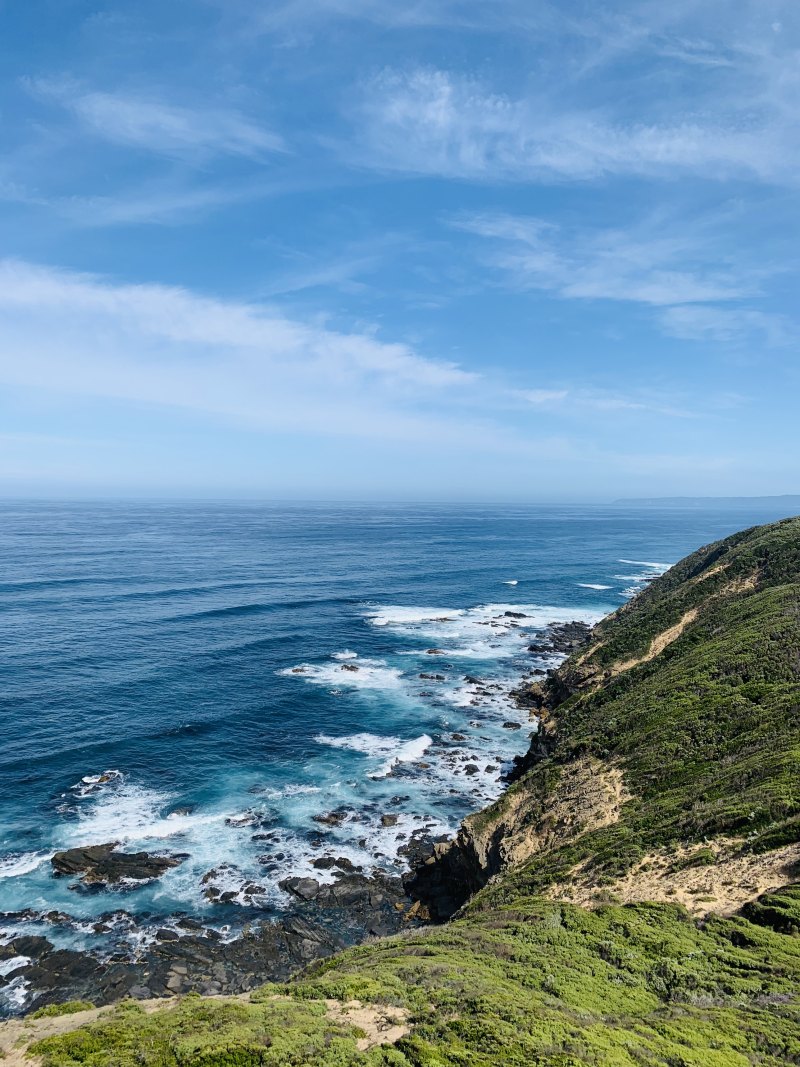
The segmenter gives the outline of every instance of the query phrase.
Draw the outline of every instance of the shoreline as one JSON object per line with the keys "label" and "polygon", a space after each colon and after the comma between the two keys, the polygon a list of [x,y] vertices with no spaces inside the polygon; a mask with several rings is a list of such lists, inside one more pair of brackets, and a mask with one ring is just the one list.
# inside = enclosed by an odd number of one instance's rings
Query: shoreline
{"label": "shoreline", "polygon": [[[368,874],[345,857],[336,855],[336,842],[332,840],[312,863],[320,877],[290,875],[277,884],[291,898],[283,915],[253,916],[236,936],[229,938],[191,913],[173,916],[173,925],[156,929],[154,940],[138,953],[113,953],[105,959],[87,949],[58,948],[48,937],[23,931],[32,922],[49,924],[53,928],[75,920],[61,912],[3,914],[3,922],[20,922],[21,933],[0,945],[0,988],[10,1009],[3,1014],[10,1018],[65,999],[82,999],[103,1006],[128,996],[141,1000],[191,992],[213,995],[244,993],[268,981],[282,981],[309,963],[373,937],[391,935],[428,924],[431,914],[420,892],[420,874],[434,862],[435,855],[455,841],[460,829],[444,834],[432,834],[423,827],[411,832],[398,852],[406,866],[395,874],[374,870]],[[524,668],[503,694],[533,728],[524,732],[529,743],[507,764],[498,797],[507,789],[538,731],[536,708],[528,696],[531,684],[548,675],[589,637],[590,625],[576,621],[551,623],[527,649],[532,656],[558,658],[557,666]],[[101,916],[96,926],[113,931],[115,927],[136,938],[138,917],[118,908]],[[410,766],[396,762],[385,775],[400,780],[414,768],[426,770],[424,753]],[[398,818],[389,811],[381,816],[382,826],[393,827]],[[523,721],[503,724],[522,731]],[[337,814],[329,812],[318,816],[321,823]],[[480,679],[467,676],[468,680],[482,686]]]}

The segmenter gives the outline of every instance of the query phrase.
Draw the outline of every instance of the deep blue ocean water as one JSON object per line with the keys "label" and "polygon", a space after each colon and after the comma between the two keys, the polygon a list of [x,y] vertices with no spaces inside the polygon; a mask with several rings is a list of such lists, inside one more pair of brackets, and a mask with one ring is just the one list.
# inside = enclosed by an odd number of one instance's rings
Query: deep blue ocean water
{"label": "deep blue ocean water", "polygon": [[[737,529],[783,516],[757,509],[719,510],[563,506],[215,505],[6,503],[0,506],[0,911],[61,909],[76,920],[46,933],[67,943],[97,945],[86,920],[115,908],[148,917],[155,926],[180,910],[235,928],[238,916],[286,904],[277,882],[288,874],[308,873],[321,847],[365,865],[400,870],[399,847],[415,829],[445,832],[500,791],[502,766],[527,747],[530,725],[513,732],[502,722],[520,718],[506,690],[525,671],[552,663],[525,650],[548,621],[600,618],[687,552]],[[59,848],[110,841],[125,848],[186,854],[189,858],[154,884],[97,893],[79,892],[51,874],[49,858]],[[312,816],[341,807],[348,812],[343,826],[322,828]],[[236,895],[225,908],[202,895],[210,887]],[[385,812],[399,814],[395,828],[380,826]]]}

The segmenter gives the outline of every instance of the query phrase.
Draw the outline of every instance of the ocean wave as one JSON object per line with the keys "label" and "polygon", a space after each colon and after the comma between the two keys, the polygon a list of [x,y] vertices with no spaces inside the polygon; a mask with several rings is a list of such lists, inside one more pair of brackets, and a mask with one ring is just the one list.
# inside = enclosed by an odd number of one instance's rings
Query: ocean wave
{"label": "ocean wave", "polygon": [[163,812],[175,801],[174,797],[126,780],[122,775],[113,788],[107,788],[101,793],[85,797],[74,822],[66,823],[62,829],[62,836],[68,846],[104,843],[110,841],[126,842],[156,840],[178,836],[226,819],[231,813],[197,813]]}
{"label": "ocean wave", "polygon": [[31,873],[44,863],[49,861],[54,853],[50,852],[39,851],[8,855],[0,859],[0,879],[12,878]]}
{"label": "ocean wave", "polygon": [[0,960],[0,977],[4,978],[15,971],[29,965],[32,961],[29,957],[18,955],[4,960]]}
{"label": "ocean wave", "polygon": [[345,749],[358,752],[373,758],[385,760],[380,767],[368,775],[371,779],[385,778],[396,764],[418,761],[433,742],[429,734],[424,734],[417,738],[405,741],[395,736],[383,736],[364,732],[356,734],[338,737],[322,734],[317,735],[313,738],[317,743],[330,747]]}
{"label": "ocean wave", "polygon": [[466,614],[463,609],[428,608],[423,607],[384,606],[375,611],[367,611],[364,616],[369,619],[373,625],[378,627],[415,625],[416,624],[450,622]]}
{"label": "ocean wave", "polygon": [[664,572],[670,568],[673,564],[658,562],[652,562],[637,560],[620,558],[618,561],[619,562],[636,566],[642,566],[657,570]]}
{"label": "ocean wave", "polygon": [[20,1011],[25,1005],[28,999],[31,982],[20,976],[0,988],[0,997],[7,1005],[14,1012]]}
{"label": "ocean wave", "polygon": [[578,587],[599,591],[605,591],[610,589],[613,587],[608,585],[596,583],[577,583]]}
{"label": "ocean wave", "polygon": [[403,684],[403,674],[398,668],[392,667],[382,660],[372,659],[359,659],[358,665],[347,663],[317,664],[305,663],[276,672],[281,676],[290,677],[298,677],[312,684],[324,685],[335,688],[342,687],[383,690],[400,689]]}

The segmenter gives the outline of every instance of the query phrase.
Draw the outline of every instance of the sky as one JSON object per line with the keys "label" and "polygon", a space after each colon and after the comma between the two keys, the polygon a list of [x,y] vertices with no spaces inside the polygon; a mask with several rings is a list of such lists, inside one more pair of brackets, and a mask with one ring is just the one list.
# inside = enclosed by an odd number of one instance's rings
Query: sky
{"label": "sky", "polygon": [[604,500],[622,496],[774,494],[800,492],[800,301],[798,294],[800,159],[800,7],[795,0],[611,0],[603,5],[572,0],[193,0],[0,0],[0,495],[9,496],[454,500]]}

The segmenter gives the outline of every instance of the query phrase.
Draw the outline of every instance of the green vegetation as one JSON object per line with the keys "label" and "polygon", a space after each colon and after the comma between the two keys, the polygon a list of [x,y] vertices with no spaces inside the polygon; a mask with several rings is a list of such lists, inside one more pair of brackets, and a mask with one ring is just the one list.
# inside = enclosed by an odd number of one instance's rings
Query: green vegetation
{"label": "green vegetation", "polygon": [[84,1011],[93,1009],[95,1005],[88,1001],[74,1000],[58,1004],[53,1004],[47,1005],[31,1013],[30,1018],[35,1019],[73,1014]]}
{"label": "green vegetation", "polygon": [[324,1004],[302,999],[262,999],[252,1004],[230,999],[210,999],[189,995],[176,1006],[149,1014],[134,1002],[126,1002],[94,1025],[40,1041],[34,1050],[49,1064],[101,1067],[172,1067],[177,1064],[198,1067],[248,1067],[259,1064],[277,1067],[305,1067],[308,1063],[328,1067],[393,1062],[357,1052],[356,1040],[362,1032],[329,1020]]}
{"label": "green vegetation", "polygon": [[[607,904],[594,911],[545,899],[541,893],[556,881],[568,880],[574,864],[585,861],[599,884],[609,884],[652,851],[697,846],[671,867],[717,864],[711,837],[737,838],[741,851],[759,855],[800,841],[800,519],[737,534],[688,558],[596,629],[598,648],[565,666],[550,687],[562,699],[554,714],[559,730],[554,749],[471,825],[486,834],[516,814],[535,828],[571,761],[589,754],[622,770],[629,795],[618,822],[561,844],[494,878],[451,923],[358,947],[313,966],[288,985],[266,987],[249,1003],[192,998],[151,1015],[126,1004],[94,1025],[43,1041],[35,1048],[48,1067],[211,1067],[215,1065],[395,1065],[401,1067],[777,1067],[800,1062],[800,886],[790,885],[752,901],[733,917],[710,916],[699,922],[674,904]],[[356,1028],[332,1021],[323,999],[400,1005],[410,1011],[410,1033],[391,1046],[358,1052]],[[653,640],[694,610],[698,615],[653,659],[614,673],[612,667],[646,654]],[[514,794],[523,794],[526,805],[511,805]]]}

